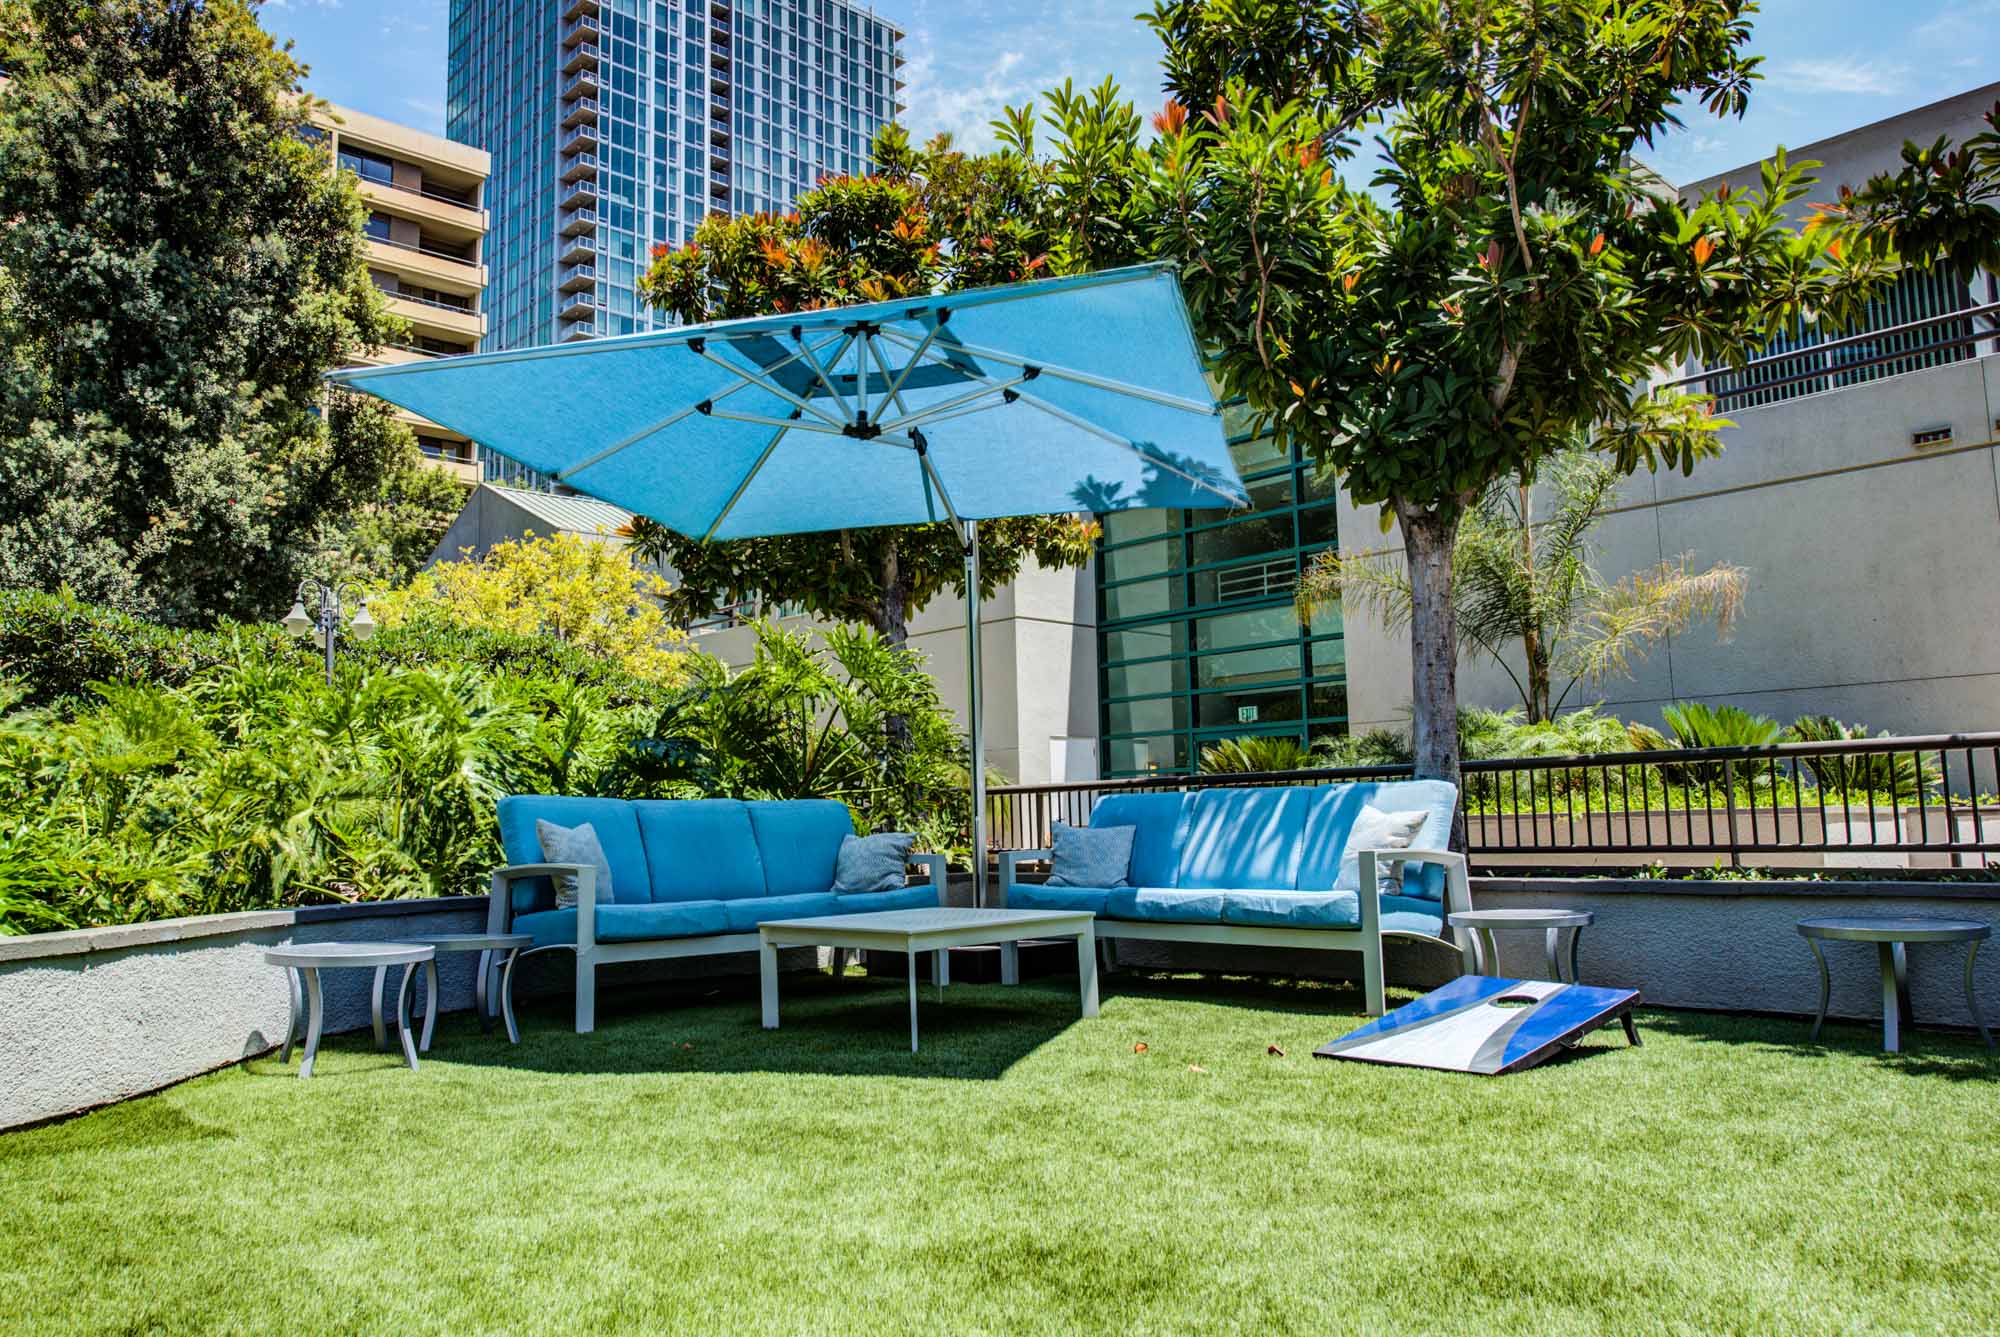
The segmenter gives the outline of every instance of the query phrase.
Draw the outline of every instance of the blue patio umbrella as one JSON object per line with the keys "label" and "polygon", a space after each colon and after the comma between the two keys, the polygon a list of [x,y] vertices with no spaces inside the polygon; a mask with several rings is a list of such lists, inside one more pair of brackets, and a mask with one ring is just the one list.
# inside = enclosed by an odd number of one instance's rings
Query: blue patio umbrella
{"label": "blue patio umbrella", "polygon": [[975,851],[984,850],[984,757],[979,632],[978,521],[1031,514],[1244,506],[1245,500],[1176,277],[1169,266],[1150,265],[964,292],[722,322],[547,347],[337,372],[328,379],[391,401],[576,489],[705,541],[945,520],[958,528],[965,548]]}

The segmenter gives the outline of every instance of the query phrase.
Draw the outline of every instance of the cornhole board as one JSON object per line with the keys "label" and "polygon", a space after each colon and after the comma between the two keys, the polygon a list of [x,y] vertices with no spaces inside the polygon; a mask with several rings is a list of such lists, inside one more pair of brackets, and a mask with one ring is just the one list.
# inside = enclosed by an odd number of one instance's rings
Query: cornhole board
{"label": "cornhole board", "polygon": [[1468,975],[1457,979],[1314,1051],[1314,1056],[1496,1075],[1532,1068],[1600,1026],[1620,1019],[1631,1046],[1640,1043],[1632,1013],[1641,1000],[1639,991]]}

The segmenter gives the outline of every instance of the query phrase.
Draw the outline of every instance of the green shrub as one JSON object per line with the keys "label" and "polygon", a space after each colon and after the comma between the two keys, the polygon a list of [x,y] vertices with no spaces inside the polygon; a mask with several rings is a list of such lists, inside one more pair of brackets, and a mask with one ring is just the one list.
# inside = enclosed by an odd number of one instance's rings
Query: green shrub
{"label": "green shrub", "polygon": [[1251,736],[1218,741],[1203,748],[1200,755],[1200,770],[1203,774],[1285,772],[1309,769],[1316,765],[1313,755],[1295,738],[1283,736]]}

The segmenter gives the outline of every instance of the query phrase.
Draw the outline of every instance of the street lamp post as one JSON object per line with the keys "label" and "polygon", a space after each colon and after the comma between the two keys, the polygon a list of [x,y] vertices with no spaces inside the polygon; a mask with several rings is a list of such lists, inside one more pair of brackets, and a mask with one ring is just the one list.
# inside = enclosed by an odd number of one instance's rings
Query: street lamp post
{"label": "street lamp post", "polygon": [[[369,610],[365,591],[355,582],[324,582],[309,577],[300,583],[295,602],[281,624],[289,635],[299,639],[316,632],[324,648],[326,682],[333,685],[336,643],[345,628],[358,642],[372,637],[377,625]],[[345,618],[345,603],[359,604],[359,608],[350,621]],[[317,609],[312,614],[307,611],[309,601]]]}

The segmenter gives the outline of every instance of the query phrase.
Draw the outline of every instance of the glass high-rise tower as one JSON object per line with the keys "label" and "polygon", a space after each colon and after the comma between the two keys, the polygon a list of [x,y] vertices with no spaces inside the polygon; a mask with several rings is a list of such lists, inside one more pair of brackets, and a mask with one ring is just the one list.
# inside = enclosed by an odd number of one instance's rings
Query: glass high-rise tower
{"label": "glass high-rise tower", "polygon": [[653,245],[682,245],[707,213],[782,211],[822,176],[866,172],[873,135],[898,112],[900,32],[894,24],[847,0],[452,0],[447,115],[449,137],[490,153],[486,351],[644,330],[659,322],[640,303],[634,287]]}

